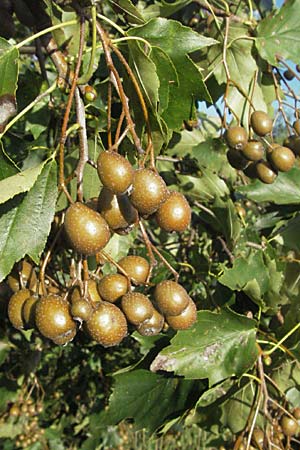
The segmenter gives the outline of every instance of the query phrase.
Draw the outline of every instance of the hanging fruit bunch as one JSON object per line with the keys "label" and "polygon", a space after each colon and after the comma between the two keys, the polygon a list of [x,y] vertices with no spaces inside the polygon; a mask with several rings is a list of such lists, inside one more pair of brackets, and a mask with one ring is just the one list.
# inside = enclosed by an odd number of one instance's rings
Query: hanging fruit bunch
{"label": "hanging fruit bunch", "polygon": [[[151,129],[146,102],[135,76],[119,49],[112,44],[105,29],[95,20],[95,5],[90,20],[93,32],[93,45],[97,44],[95,34],[99,36],[109,77],[107,98],[108,124],[107,149],[102,149],[94,162],[88,156],[86,122],[84,101],[92,102],[98,97],[95,89],[87,84],[89,77],[79,76],[82,59],[82,52],[85,21],[81,22],[80,47],[78,51],[78,60],[73,73],[63,81],[67,82],[68,104],[64,117],[58,153],[59,167],[58,187],[67,200],[69,206],[57,216],[52,228],[51,242],[39,267],[35,268],[25,260],[15,268],[15,272],[7,280],[14,292],[8,303],[8,318],[16,329],[36,329],[43,336],[58,345],[63,345],[73,340],[79,330],[85,332],[95,341],[105,347],[117,345],[128,335],[128,330],[136,330],[142,335],[148,336],[157,334],[170,327],[176,330],[188,329],[196,320],[196,306],[186,291],[178,282],[179,275],[164,258],[151,240],[147,231],[149,220],[155,220],[162,231],[183,233],[191,222],[191,209],[184,195],[174,190],[169,190],[164,180],[157,171]],[[114,234],[127,235],[138,228],[149,258],[133,254],[114,260],[104,249]],[[79,127],[79,156],[76,169],[65,179],[65,154],[66,132],[73,100],[75,100],[76,118]],[[135,90],[145,119],[146,136],[138,136],[129,105],[130,101],[124,89],[122,78],[113,61],[112,54],[118,58]],[[102,186],[97,199],[84,199],[84,167],[88,162],[97,173]],[[69,270],[65,282],[54,280],[48,264],[59,258],[61,254],[67,255]],[[163,280],[155,286],[151,280],[152,272],[158,261],[167,266],[174,279]],[[111,126],[112,97],[118,98],[122,108],[115,131]],[[129,136],[135,150],[128,156],[121,148],[122,141]],[[68,183],[75,177],[77,181],[76,196],[70,194]],[[102,265],[110,263],[112,273],[102,275]],[[91,270],[89,257],[94,257],[97,263]]]}

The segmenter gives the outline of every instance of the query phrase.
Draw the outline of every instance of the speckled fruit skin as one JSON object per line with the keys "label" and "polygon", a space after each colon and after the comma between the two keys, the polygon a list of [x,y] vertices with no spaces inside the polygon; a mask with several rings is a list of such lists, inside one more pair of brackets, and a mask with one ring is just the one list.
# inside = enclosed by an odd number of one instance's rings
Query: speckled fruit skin
{"label": "speckled fruit skin", "polygon": [[226,140],[226,141],[229,147],[233,149],[240,150],[246,145],[248,138],[247,132],[246,131],[243,127],[239,126],[233,126],[227,129],[225,136]]}
{"label": "speckled fruit skin", "polygon": [[32,265],[28,261],[24,260],[22,262],[17,264],[7,279],[7,283],[13,292],[17,292],[21,288],[20,277],[22,281],[22,286],[30,289],[35,290],[37,283],[37,278],[36,273]]}
{"label": "speckled fruit skin", "polygon": [[163,328],[164,324],[164,318],[155,308],[153,314],[150,319],[146,320],[140,324],[137,328],[137,330],[141,335],[146,336],[151,336],[159,334],[160,332]]}
{"label": "speckled fruit skin", "polygon": [[22,313],[22,309],[24,304],[26,300],[30,297],[31,293],[29,289],[21,289],[12,295],[9,301],[8,306],[8,316],[10,321],[15,328],[19,329],[23,329],[25,325]]}
{"label": "speckled fruit skin", "polygon": [[121,155],[113,151],[104,151],[100,153],[98,158],[97,163],[98,174],[101,181],[104,186],[109,189],[115,194],[121,194],[125,193],[132,183],[133,179],[134,170],[128,160]]}
{"label": "speckled fruit skin", "polygon": [[170,327],[174,329],[175,330],[184,330],[189,328],[196,322],[197,318],[197,312],[195,303],[190,299],[188,304],[186,308],[178,315],[174,316],[166,316],[166,320]]}
{"label": "speckled fruit skin", "polygon": [[252,128],[255,133],[259,136],[264,136],[272,131],[273,126],[273,122],[266,112],[262,111],[255,111],[251,114],[250,123]]}
{"label": "speckled fruit skin", "polygon": [[98,286],[98,291],[102,299],[111,303],[116,302],[120,298],[127,293],[128,289],[128,282],[126,277],[120,274],[109,274],[100,279]]}
{"label": "speckled fruit skin", "polygon": [[184,288],[176,282],[169,280],[165,280],[156,285],[154,292],[154,298],[159,309],[164,315],[169,316],[175,316],[181,313],[187,306],[189,302],[190,298],[188,294]]}
{"label": "speckled fruit skin", "polygon": [[121,307],[126,317],[129,322],[135,325],[139,325],[146,320],[149,320],[152,316],[154,312],[153,306],[150,300],[143,294],[136,292],[130,292],[123,296],[121,302]]}
{"label": "speckled fruit skin", "polygon": [[86,300],[82,298],[82,299],[77,300],[72,303],[70,311],[72,316],[74,320],[86,321],[87,320],[91,317],[93,310],[93,308],[91,304]]}
{"label": "speckled fruit skin", "polygon": [[126,194],[116,196],[118,195],[113,194],[110,190],[106,188],[102,188],[98,200],[98,210],[102,216],[106,221],[111,229],[114,230],[123,229],[127,228],[138,220],[138,214],[137,210],[133,207]]}
{"label": "speckled fruit skin", "polygon": [[97,212],[91,209],[79,202],[77,202],[69,207],[66,213],[64,225],[66,235],[72,247],[79,253],[86,255],[93,255],[103,249],[110,239],[110,233],[108,224],[102,216]]}
{"label": "speckled fruit skin", "polygon": [[137,283],[144,283],[148,277],[150,266],[147,260],[140,256],[130,255],[125,257],[118,261],[118,264],[123,268],[130,278]]}
{"label": "speckled fruit skin", "polygon": [[191,219],[191,209],[184,195],[176,191],[172,191],[169,195],[165,202],[161,205],[156,213],[156,220],[160,228],[168,232],[176,231],[177,232],[182,232],[189,226]]}
{"label": "speckled fruit skin", "polygon": [[258,161],[262,159],[264,155],[264,148],[263,144],[259,141],[258,141],[253,140],[248,142],[245,146],[242,151],[243,156],[245,156],[248,160],[253,161]]}
{"label": "speckled fruit skin", "polygon": [[107,302],[101,302],[90,318],[86,323],[86,327],[87,331],[93,340],[105,347],[117,345],[124,339],[127,334],[127,323],[126,318],[122,311],[115,305]]}
{"label": "speckled fruit skin", "polygon": [[[89,279],[88,282],[88,288],[87,288],[89,300],[94,304],[102,300],[98,292],[98,285],[96,281],[92,279]],[[81,294],[81,291],[79,286],[74,286],[70,296],[70,302],[72,303],[83,298]]]}
{"label": "speckled fruit skin", "polygon": [[53,342],[57,345],[65,345],[72,341],[74,338],[77,332],[77,330],[78,329],[74,328],[52,339]]}
{"label": "speckled fruit skin", "polygon": [[49,295],[40,298],[36,305],[35,322],[38,329],[43,336],[50,339],[55,339],[75,329],[76,325],[70,314],[69,307],[69,303],[61,297],[56,295]]}
{"label": "speckled fruit skin", "polygon": [[166,199],[168,195],[168,191],[165,183],[161,176],[155,172],[149,169],[140,169],[135,171],[132,186],[132,191],[130,196],[130,200],[134,207],[143,215],[149,215],[155,212],[159,207]]}
{"label": "speckled fruit skin", "polygon": [[268,162],[262,161],[258,163],[257,162],[256,169],[257,175],[260,180],[261,181],[266,184],[270,184],[274,182],[277,176],[277,174]]}
{"label": "speckled fruit skin", "polygon": [[39,300],[39,296],[35,294],[27,298],[23,305],[22,312],[23,317],[26,328],[34,328],[35,326],[35,313],[37,301]]}
{"label": "speckled fruit skin", "polygon": [[280,171],[285,172],[289,171],[293,166],[295,162],[295,156],[292,150],[287,147],[279,146],[275,148],[274,148],[270,155],[269,154],[269,159],[271,163],[274,167],[275,169]]}

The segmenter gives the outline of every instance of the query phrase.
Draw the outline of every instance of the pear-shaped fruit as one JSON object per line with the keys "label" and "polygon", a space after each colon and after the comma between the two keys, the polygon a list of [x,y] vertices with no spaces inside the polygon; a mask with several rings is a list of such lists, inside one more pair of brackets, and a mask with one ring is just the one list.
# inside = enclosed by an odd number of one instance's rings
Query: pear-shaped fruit
{"label": "pear-shaped fruit", "polygon": [[150,266],[147,260],[140,256],[130,255],[125,257],[118,261],[118,264],[124,269],[127,274],[132,280],[138,284],[141,283],[145,283],[149,274]]}
{"label": "pear-shaped fruit", "polygon": [[31,295],[31,293],[29,289],[20,289],[20,290],[14,293],[11,297],[8,304],[8,316],[10,321],[15,328],[19,329],[23,329],[25,325],[23,316],[22,312],[23,306],[25,302]]}
{"label": "pear-shaped fruit", "polygon": [[101,302],[98,307],[86,323],[86,328],[91,338],[103,346],[106,347],[117,345],[122,341],[127,334],[127,323],[126,318],[122,311],[114,304],[106,302]]}
{"label": "pear-shaped fruit", "polygon": [[126,277],[120,274],[109,274],[100,279],[98,286],[98,290],[100,295],[103,300],[113,303],[117,301],[120,298],[127,293],[128,289],[128,282]]}
{"label": "pear-shaped fruit", "polygon": [[66,212],[64,226],[67,237],[72,247],[79,253],[86,255],[93,255],[100,251],[108,243],[110,236],[109,226],[103,217],[97,212],[89,208],[85,205],[79,202],[77,202],[70,206]]}
{"label": "pear-shaped fruit", "polygon": [[71,332],[76,329],[76,325],[71,316],[69,308],[69,303],[61,297],[56,295],[51,294],[40,298],[36,305],[35,316],[35,322],[38,329],[43,336],[50,339],[54,339]]}
{"label": "pear-shaped fruit", "polygon": [[139,325],[145,321],[151,318],[154,312],[153,306],[151,302],[145,295],[138,292],[130,292],[122,297],[121,306],[124,313],[126,317],[129,322],[135,325]]}
{"label": "pear-shaped fruit", "polygon": [[99,154],[97,164],[98,174],[103,186],[109,189],[115,194],[121,194],[125,193],[132,183],[133,179],[134,169],[126,158],[116,152],[112,151],[104,151]]}
{"label": "pear-shaped fruit", "polygon": [[187,292],[181,285],[176,282],[169,280],[165,280],[156,285],[154,292],[154,298],[159,309],[164,315],[169,316],[175,316],[181,313],[187,306],[190,300],[190,298]]}
{"label": "pear-shaped fruit", "polygon": [[159,207],[166,199],[168,195],[168,191],[165,183],[161,176],[157,173],[150,169],[140,169],[135,171],[132,186],[132,191],[130,196],[130,200],[134,207],[143,215],[149,215],[155,212]]}
{"label": "pear-shaped fruit", "polygon": [[156,213],[155,217],[158,224],[162,229],[168,232],[176,231],[177,232],[182,232],[189,226],[191,219],[191,209],[184,195],[175,191],[171,191],[168,197],[165,201],[159,208]]}
{"label": "pear-shaped fruit", "polygon": [[108,188],[102,188],[99,196],[98,203],[98,210],[106,221],[112,230],[119,230],[126,229],[138,221],[138,214],[137,210],[133,207],[127,195],[128,194],[118,195],[113,194]]}

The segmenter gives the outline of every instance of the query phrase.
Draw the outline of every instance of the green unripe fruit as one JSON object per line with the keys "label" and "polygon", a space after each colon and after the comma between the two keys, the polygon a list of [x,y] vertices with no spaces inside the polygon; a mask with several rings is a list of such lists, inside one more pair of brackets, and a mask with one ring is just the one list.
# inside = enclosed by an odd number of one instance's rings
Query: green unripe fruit
{"label": "green unripe fruit", "polygon": [[95,101],[97,98],[97,93],[95,89],[91,86],[87,85],[84,90],[84,96],[86,101],[91,103]]}
{"label": "green unripe fruit", "polygon": [[134,207],[143,215],[149,215],[155,212],[159,207],[166,199],[168,195],[168,191],[165,183],[161,176],[155,172],[149,169],[139,169],[134,172],[134,176],[132,186],[132,191],[130,196],[130,200]]}
{"label": "green unripe fruit", "polygon": [[268,162],[262,161],[256,165],[256,170],[258,178],[264,183],[268,184],[272,184],[275,180],[277,176],[277,174],[273,169]]}
{"label": "green unripe fruit", "polygon": [[23,329],[25,325],[22,312],[23,306],[26,300],[30,297],[31,293],[30,290],[26,289],[22,289],[13,294],[9,301],[8,306],[8,316],[10,321],[15,328],[19,329]]}
{"label": "green unripe fruit", "polygon": [[285,436],[287,436],[291,437],[297,434],[299,430],[299,428],[298,424],[296,420],[286,415],[285,415],[281,418],[280,425]]}
{"label": "green unripe fruit", "polygon": [[150,266],[147,260],[140,256],[130,255],[125,257],[118,261],[119,266],[121,266],[132,280],[137,283],[145,283],[149,274]]}
{"label": "green unripe fruit", "polygon": [[91,338],[103,346],[106,347],[117,345],[122,341],[127,334],[127,324],[126,317],[118,307],[113,304],[105,302],[101,302],[90,318],[86,323],[86,328]]}
{"label": "green unripe fruit", "polygon": [[272,131],[273,126],[273,122],[272,120],[268,115],[268,114],[263,111],[255,111],[251,114],[250,123],[252,128],[255,133],[259,136],[264,136]]}
{"label": "green unripe fruit", "polygon": [[69,303],[61,297],[56,295],[50,295],[43,297],[37,302],[36,307],[35,322],[38,329],[43,336],[53,340],[72,332],[76,329],[76,325],[70,314],[69,307]]}
{"label": "green unripe fruit", "polygon": [[258,161],[262,159],[264,155],[264,148],[263,144],[259,141],[255,141],[253,140],[248,142],[245,146],[242,151],[243,156],[249,160],[252,161]]}
{"label": "green unripe fruit", "polygon": [[144,295],[140,293],[136,292],[130,292],[122,297],[121,306],[124,313],[126,317],[129,322],[135,325],[139,325],[145,321],[151,318],[154,312],[153,306],[150,300]]}
{"label": "green unripe fruit", "polygon": [[169,316],[176,316],[180,314],[189,304],[190,298],[188,294],[184,288],[179,284],[173,281],[167,280],[159,283],[155,288],[154,294],[154,298],[159,309],[164,315]]}
{"label": "green unripe fruit", "polygon": [[97,212],[91,209],[79,202],[77,202],[69,207],[66,213],[65,218],[64,226],[67,237],[72,247],[79,253],[86,255],[93,255],[103,249],[110,239],[110,233],[108,225],[104,218]]}
{"label": "green unripe fruit", "polygon": [[121,155],[116,152],[112,151],[104,151],[99,154],[97,164],[98,174],[103,186],[110,190],[113,194],[124,194],[131,185],[133,181],[134,170],[128,160]]}
{"label": "green unripe fruit", "polygon": [[191,209],[184,195],[178,192],[174,191],[169,194],[167,199],[162,204],[158,209],[156,213],[156,220],[159,226],[164,230],[168,232],[176,231],[177,232],[182,232],[189,226],[191,219]]}
{"label": "green unripe fruit", "polygon": [[184,330],[189,328],[196,322],[197,318],[197,313],[196,306],[192,300],[190,299],[188,304],[186,308],[178,315],[174,316],[167,316],[166,319],[170,327],[171,327],[175,330]]}
{"label": "green unripe fruit", "polygon": [[110,274],[105,276],[99,281],[98,286],[98,290],[100,295],[103,300],[113,303],[117,301],[120,298],[127,293],[128,289],[128,282],[126,277],[120,274]]}
{"label": "green unripe fruit", "polygon": [[164,324],[164,318],[157,310],[153,308],[153,313],[151,317],[143,322],[139,325],[138,324],[137,331],[143,336],[151,336],[159,334],[163,328]]}
{"label": "green unripe fruit", "polygon": [[241,150],[246,145],[248,138],[247,132],[246,131],[243,127],[239,126],[233,126],[229,128],[228,128],[225,135],[226,141],[229,147],[236,150]]}
{"label": "green unripe fruit", "polygon": [[116,196],[118,195],[113,194],[110,190],[106,188],[102,188],[99,196],[98,203],[98,210],[106,221],[111,229],[116,231],[128,228],[131,225],[137,222],[138,218],[138,214],[136,209],[132,205],[127,195],[125,194]]}
{"label": "green unripe fruit", "polygon": [[285,172],[289,171],[293,166],[295,162],[295,156],[292,150],[286,147],[278,146],[272,150],[272,151],[269,156],[269,159],[272,165],[275,169],[280,171]]}

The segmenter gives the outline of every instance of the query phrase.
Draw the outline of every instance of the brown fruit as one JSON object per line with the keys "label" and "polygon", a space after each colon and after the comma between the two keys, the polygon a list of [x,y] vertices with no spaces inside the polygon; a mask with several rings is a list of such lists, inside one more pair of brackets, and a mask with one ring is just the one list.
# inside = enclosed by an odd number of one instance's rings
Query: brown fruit
{"label": "brown fruit", "polygon": [[165,201],[159,208],[156,213],[156,220],[159,226],[164,230],[168,232],[176,231],[178,232],[182,232],[189,226],[191,219],[191,209],[184,195],[175,191],[171,191],[168,197]]}
{"label": "brown fruit", "polygon": [[65,345],[72,341],[74,338],[77,332],[76,326],[75,328],[71,329],[64,333],[60,335],[59,335],[52,339],[53,343],[54,343],[57,345]]}
{"label": "brown fruit", "polygon": [[159,309],[164,315],[169,316],[176,316],[182,312],[189,304],[190,298],[188,294],[184,288],[179,284],[175,282],[170,280],[166,280],[159,283],[155,288],[154,294],[154,298]]}
{"label": "brown fruit", "polygon": [[283,146],[290,148],[294,153],[297,157],[298,156],[300,155],[300,136],[292,135],[286,138],[283,143]]}
{"label": "brown fruit", "polygon": [[252,161],[251,161],[243,171],[246,176],[252,179],[258,178],[257,177],[257,168],[256,170],[257,163]]}
{"label": "brown fruit", "polygon": [[187,306],[179,315],[173,316],[167,316],[166,319],[170,327],[171,327],[175,330],[184,330],[189,328],[196,322],[197,318],[197,312],[195,303],[190,298]]}
{"label": "brown fruit", "polygon": [[243,127],[239,126],[233,126],[229,128],[228,128],[225,135],[226,141],[229,147],[236,150],[240,150],[246,145],[248,138],[247,132],[246,131]]}
{"label": "brown fruit", "polygon": [[295,131],[298,136],[300,135],[300,119],[297,119],[295,122],[294,120],[293,127]]}
{"label": "brown fruit", "polygon": [[154,312],[153,306],[150,300],[144,295],[140,293],[136,292],[130,292],[122,297],[121,306],[124,313],[126,317],[129,322],[135,325],[139,325],[145,321],[151,318]]}
{"label": "brown fruit", "polygon": [[88,301],[83,298],[82,298],[78,300],[77,300],[72,303],[70,312],[74,320],[84,321],[88,320],[91,316],[93,311],[93,307],[92,306]]}
{"label": "brown fruit", "polygon": [[30,296],[31,294],[30,290],[26,289],[21,289],[12,295],[9,301],[8,306],[8,316],[10,321],[15,328],[19,329],[23,329],[25,325],[22,313],[22,309],[25,302]]}
{"label": "brown fruit", "polygon": [[9,411],[9,415],[12,417],[17,417],[19,416],[21,411],[20,412],[20,408],[16,405],[12,405]]}
{"label": "brown fruit", "polygon": [[109,189],[115,194],[122,194],[126,192],[133,182],[133,178],[134,170],[128,160],[121,155],[116,152],[112,151],[104,151],[99,154],[97,164],[98,174],[103,186]]}
{"label": "brown fruit", "polygon": [[287,147],[277,146],[272,151],[269,156],[269,159],[272,165],[275,169],[280,171],[285,172],[289,171],[293,166],[295,162],[295,156],[292,150]]}
{"label": "brown fruit", "polygon": [[137,210],[133,207],[126,194],[116,196],[118,195],[113,194],[110,190],[106,188],[102,188],[99,196],[98,203],[98,210],[106,221],[112,230],[125,229],[129,227],[133,224],[138,221],[138,215]]}
{"label": "brown fruit", "polygon": [[275,180],[277,176],[277,174],[268,162],[262,161],[256,165],[256,167],[257,177],[264,183],[269,184],[273,183]]}
{"label": "brown fruit", "polygon": [[137,330],[141,335],[146,336],[151,336],[159,334],[162,329],[163,329],[164,323],[164,318],[157,310],[153,308],[154,311],[151,317],[140,324],[137,328]]}
{"label": "brown fruit", "polygon": [[69,310],[69,303],[61,297],[56,295],[51,294],[43,297],[38,301],[36,307],[35,322],[38,329],[44,337],[54,340],[73,332],[76,328],[76,325],[71,316]]}
{"label": "brown fruit", "polygon": [[23,317],[26,328],[34,328],[35,326],[35,315],[36,305],[39,298],[39,296],[35,294],[30,296],[30,297],[26,299],[23,305],[22,312]]}
{"label": "brown fruit", "polygon": [[264,148],[263,144],[259,141],[258,141],[253,140],[248,142],[245,146],[242,151],[243,156],[249,160],[252,161],[258,161],[262,159],[264,155]]}
{"label": "brown fruit", "polygon": [[237,170],[243,170],[248,166],[249,162],[250,161],[246,159],[240,151],[233,149],[229,149],[227,153],[227,159],[230,165]]}
{"label": "brown fruit", "polygon": [[[96,281],[92,279],[88,279],[87,294],[90,301],[94,304],[98,303],[98,302],[102,300],[98,292],[98,285]],[[83,298],[81,294],[81,291],[79,286],[74,286],[73,290],[72,290],[70,298],[70,302],[73,303]]]}
{"label": "brown fruit", "polygon": [[285,415],[281,418],[280,425],[285,436],[287,436],[291,437],[295,435],[296,435],[299,430],[299,428],[298,424],[296,420],[286,415]]}
{"label": "brown fruit", "polygon": [[79,202],[77,202],[69,207],[66,213],[65,218],[64,226],[66,234],[71,245],[77,252],[86,255],[93,255],[100,251],[108,242],[110,238],[109,226],[103,217],[98,213]]}
{"label": "brown fruit", "polygon": [[256,445],[260,448],[263,448],[264,442],[264,432],[259,428],[255,428],[253,431],[252,439],[252,443]]}
{"label": "brown fruit", "polygon": [[283,75],[286,80],[290,81],[294,79],[294,73],[289,69],[288,69],[284,71]]}
{"label": "brown fruit", "polygon": [[250,121],[253,131],[259,136],[264,136],[272,131],[273,126],[273,122],[271,118],[268,115],[268,114],[263,111],[254,111],[251,115]]}
{"label": "brown fruit", "polygon": [[166,199],[168,195],[168,191],[165,183],[161,176],[155,172],[149,169],[140,169],[135,171],[132,186],[132,191],[130,196],[130,200],[133,205],[141,214],[145,215],[149,215],[155,212],[159,207]]}
{"label": "brown fruit", "polygon": [[94,312],[90,318],[86,323],[86,328],[92,339],[101,344],[102,346],[107,347],[118,345],[124,338],[127,334],[127,323],[126,318],[122,311],[115,305],[107,302],[102,302]]}
{"label": "brown fruit", "polygon": [[24,288],[28,288],[32,290],[36,289],[37,282],[37,278],[36,273],[31,263],[25,260],[17,264],[7,279],[7,282],[11,289],[15,292],[23,286]]}
{"label": "brown fruit", "polygon": [[105,276],[99,281],[98,286],[98,290],[100,295],[103,300],[113,303],[127,293],[128,289],[128,282],[126,277],[120,274],[110,274]]}
{"label": "brown fruit", "polygon": [[118,263],[125,271],[130,278],[135,282],[139,284],[146,282],[149,272],[150,266],[147,260],[141,256],[129,255],[130,256],[123,257]]}

